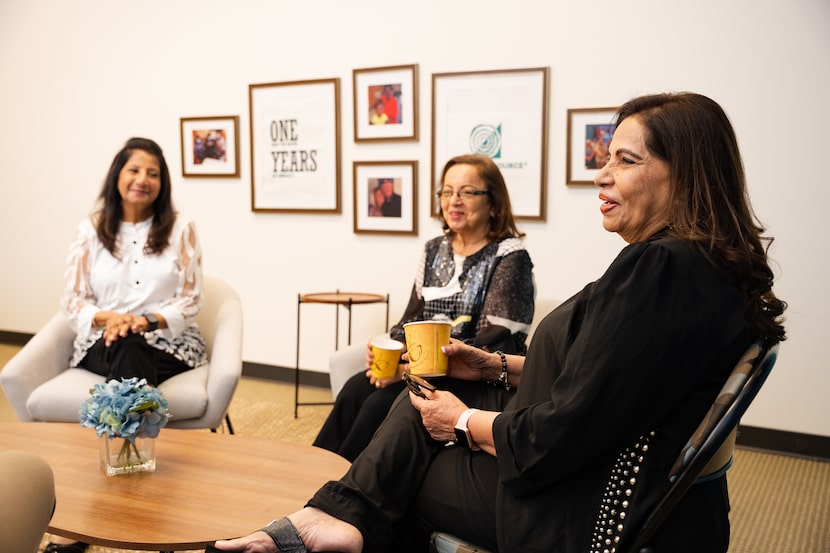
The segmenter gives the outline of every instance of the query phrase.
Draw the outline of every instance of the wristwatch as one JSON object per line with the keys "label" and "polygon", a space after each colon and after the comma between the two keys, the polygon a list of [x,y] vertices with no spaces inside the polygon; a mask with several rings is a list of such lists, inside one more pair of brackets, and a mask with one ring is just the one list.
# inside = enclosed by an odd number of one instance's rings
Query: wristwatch
{"label": "wristwatch", "polygon": [[477,452],[480,448],[475,445],[467,425],[469,419],[474,412],[478,411],[478,409],[468,409],[463,412],[456,423],[454,428],[457,444],[463,447]]}
{"label": "wristwatch", "polygon": [[148,321],[148,326],[147,331],[153,331],[159,329],[159,319],[155,314],[151,313],[145,313],[141,315]]}

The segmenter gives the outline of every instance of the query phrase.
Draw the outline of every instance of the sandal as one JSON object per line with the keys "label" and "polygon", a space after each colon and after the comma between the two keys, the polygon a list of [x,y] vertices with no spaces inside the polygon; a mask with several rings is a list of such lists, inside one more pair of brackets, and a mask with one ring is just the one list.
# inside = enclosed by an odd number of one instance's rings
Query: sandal
{"label": "sandal", "polygon": [[49,542],[42,553],[84,553],[89,544],[81,542],[77,542],[65,544],[58,544]]}
{"label": "sandal", "polygon": [[273,521],[260,530],[269,535],[281,553],[308,553],[306,548],[298,532],[289,519],[286,517],[281,519]]}

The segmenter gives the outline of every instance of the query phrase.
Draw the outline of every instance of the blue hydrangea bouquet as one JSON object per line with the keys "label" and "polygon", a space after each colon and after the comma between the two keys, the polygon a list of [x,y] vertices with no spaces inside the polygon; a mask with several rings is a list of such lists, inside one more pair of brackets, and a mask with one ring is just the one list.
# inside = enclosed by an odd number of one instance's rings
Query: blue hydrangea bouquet
{"label": "blue hydrangea bouquet", "polygon": [[[146,379],[130,378],[119,381],[114,379],[102,384],[96,384],[90,391],[90,397],[82,405],[80,411],[80,422],[83,427],[94,428],[102,443],[102,465],[108,475],[155,470],[155,461],[153,453],[154,439],[158,436],[160,429],[166,425],[170,417],[167,402],[158,388],[148,385]],[[117,455],[110,455],[110,441],[121,437],[122,443]]]}

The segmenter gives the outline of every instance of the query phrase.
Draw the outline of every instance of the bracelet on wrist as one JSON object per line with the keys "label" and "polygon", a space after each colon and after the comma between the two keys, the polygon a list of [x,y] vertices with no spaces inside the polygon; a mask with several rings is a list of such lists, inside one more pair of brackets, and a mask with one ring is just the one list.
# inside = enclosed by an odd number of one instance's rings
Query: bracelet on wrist
{"label": "bracelet on wrist", "polygon": [[500,356],[502,370],[498,378],[494,380],[487,381],[495,386],[502,387],[508,392],[512,391],[509,381],[509,376],[507,366],[507,362],[505,353],[500,350],[493,352]]}

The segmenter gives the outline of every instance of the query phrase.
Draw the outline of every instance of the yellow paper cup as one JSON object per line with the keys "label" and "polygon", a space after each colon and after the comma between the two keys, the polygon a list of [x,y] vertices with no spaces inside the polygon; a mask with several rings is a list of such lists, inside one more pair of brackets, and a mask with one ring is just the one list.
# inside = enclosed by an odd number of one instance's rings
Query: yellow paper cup
{"label": "yellow paper cup", "polygon": [[451,323],[442,321],[421,321],[404,324],[404,328],[411,373],[424,377],[437,376],[446,376],[448,365],[448,357],[442,352],[441,347],[450,343]]}
{"label": "yellow paper cup", "polygon": [[397,374],[397,368],[401,354],[405,347],[403,343],[384,336],[372,339],[371,344],[373,355],[373,359],[371,367],[371,374],[377,378],[394,378]]}

